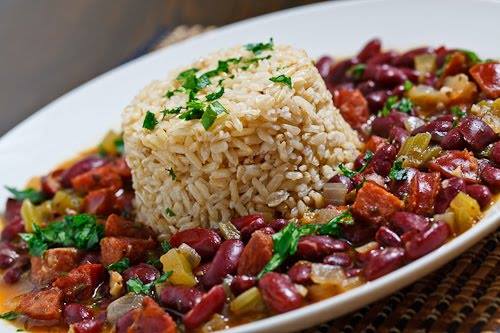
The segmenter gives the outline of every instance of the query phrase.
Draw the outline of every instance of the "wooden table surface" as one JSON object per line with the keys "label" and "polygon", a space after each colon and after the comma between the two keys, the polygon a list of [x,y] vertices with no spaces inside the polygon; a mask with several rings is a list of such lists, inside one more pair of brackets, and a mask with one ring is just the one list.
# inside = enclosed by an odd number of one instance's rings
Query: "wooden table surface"
{"label": "wooden table surface", "polygon": [[125,0],[104,1],[100,0],[45,0],[41,1],[29,0],[2,0],[0,7],[0,136],[35,111],[66,92],[104,72],[140,54],[155,38],[181,24],[192,25],[197,24],[219,26],[250,17],[286,8],[316,2],[303,0]]}

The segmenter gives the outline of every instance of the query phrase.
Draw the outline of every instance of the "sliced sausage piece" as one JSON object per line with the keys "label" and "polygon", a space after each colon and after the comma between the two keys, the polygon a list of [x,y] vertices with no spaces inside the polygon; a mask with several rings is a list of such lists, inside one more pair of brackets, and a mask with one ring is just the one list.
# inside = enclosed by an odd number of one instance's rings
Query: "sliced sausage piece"
{"label": "sliced sausage piece", "polygon": [[487,63],[481,63],[474,66],[469,70],[469,72],[473,78],[478,84],[483,92],[490,98],[500,98],[500,63],[492,62]]}
{"label": "sliced sausage piece", "polygon": [[151,297],[145,297],[140,309],[133,310],[133,321],[126,332],[129,333],[147,333],[151,332],[160,333],[176,333],[177,331],[176,325],[171,316],[164,311]]}
{"label": "sliced sausage piece", "polygon": [[110,164],[107,164],[103,166],[95,169],[90,170],[71,179],[71,184],[74,189],[79,192],[83,193],[87,193],[91,191],[106,188],[108,188],[115,191],[122,187],[123,183],[120,176]]}
{"label": "sliced sausage piece", "polygon": [[125,237],[105,237],[100,241],[101,253],[101,263],[106,266],[127,257],[132,263],[136,263],[146,259],[148,252],[154,250],[156,247],[156,242],[152,239],[141,239]]}
{"label": "sliced sausage piece", "polygon": [[105,269],[104,269],[103,265],[99,264],[85,263],[70,271],[67,275],[58,277],[52,285],[62,290],[66,301],[72,301],[85,300],[91,297],[96,287],[103,281]]}
{"label": "sliced sausage piece", "polygon": [[30,292],[21,296],[20,302],[17,308],[17,311],[33,319],[42,320],[59,320],[62,315],[62,310],[63,292],[58,288],[52,287],[52,288],[44,290]]}
{"label": "sliced sausage piece", "polygon": [[380,224],[386,221],[388,221],[392,214],[403,209],[403,202],[395,196],[380,186],[368,181],[363,187],[359,190],[352,208],[352,212],[354,216],[366,222],[376,224]]}
{"label": "sliced sausage piece", "polygon": [[255,276],[261,271],[271,258],[273,254],[273,241],[272,236],[262,231],[255,231],[243,251],[238,266],[238,275],[246,275]]}
{"label": "sliced sausage piece", "polygon": [[440,174],[436,172],[433,173],[417,172],[411,181],[409,194],[407,202],[407,207],[410,212],[421,215],[431,215],[434,211],[434,206],[436,197],[440,189]]}
{"label": "sliced sausage piece", "polygon": [[149,239],[153,235],[153,231],[148,227],[140,223],[128,220],[115,214],[111,214],[107,219],[105,223],[105,237],[129,237],[134,238]]}
{"label": "sliced sausage piece", "polygon": [[82,257],[82,252],[74,248],[53,248],[45,251],[42,257],[31,257],[31,278],[32,282],[39,286],[46,285],[52,283],[55,279],[77,267]]}

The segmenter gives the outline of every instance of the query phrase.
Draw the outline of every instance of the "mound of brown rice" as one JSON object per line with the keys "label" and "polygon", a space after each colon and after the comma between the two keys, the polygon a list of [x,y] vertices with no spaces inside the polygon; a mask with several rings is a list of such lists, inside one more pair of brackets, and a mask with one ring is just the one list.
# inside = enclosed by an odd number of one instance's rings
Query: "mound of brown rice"
{"label": "mound of brown rice", "polygon": [[[304,51],[287,46],[275,46],[273,50],[264,51],[257,56],[263,59],[246,66],[232,66],[229,72],[211,78],[212,84],[198,92],[200,98],[217,90],[217,82],[223,78],[224,94],[218,100],[228,112],[218,116],[214,124],[206,131],[199,119],[186,121],[175,115],[162,116],[161,110],[173,108],[186,104],[187,96],[181,92],[167,98],[165,92],[179,87],[175,72],[168,80],[154,81],[141,91],[123,113],[123,124],[126,158],[132,170],[138,218],[159,232],[170,234],[177,230],[200,226],[217,226],[217,222],[259,211],[269,218],[273,216],[300,217],[311,207],[318,208],[324,205],[322,194],[323,184],[335,174],[335,168],[340,162],[348,163],[354,160],[361,145],[357,135],[343,119],[332,103],[332,98],[312,61]],[[217,67],[219,60],[242,57],[250,59],[256,55],[241,46],[210,55],[192,64],[200,74]],[[159,123],[151,130],[142,127],[147,111],[154,113]],[[284,75],[292,79],[292,88],[269,78]]]}

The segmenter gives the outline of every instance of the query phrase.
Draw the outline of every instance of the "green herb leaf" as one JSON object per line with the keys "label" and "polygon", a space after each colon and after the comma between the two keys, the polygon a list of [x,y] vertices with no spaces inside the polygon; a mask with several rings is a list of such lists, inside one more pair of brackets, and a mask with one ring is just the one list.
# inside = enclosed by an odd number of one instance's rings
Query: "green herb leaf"
{"label": "green herb leaf", "polygon": [[394,106],[397,102],[398,99],[397,96],[389,96],[382,110],[380,112],[379,110],[378,116],[380,116],[384,117],[389,115]]}
{"label": "green herb leaf", "polygon": [[45,198],[42,192],[36,190],[32,188],[28,188],[24,190],[17,190],[16,188],[5,186],[6,189],[13,195],[15,200],[22,201],[26,199],[27,199],[33,203],[33,204],[37,204],[43,201]]}
{"label": "green herb leaf", "polygon": [[175,107],[177,108],[165,109],[159,112],[163,114],[162,121],[168,115],[175,114],[179,114],[182,109],[182,107]]}
{"label": "green herb leaf", "polygon": [[119,155],[123,155],[124,153],[124,143],[123,138],[121,135],[119,138],[115,139],[114,144],[115,147],[117,152]]}
{"label": "green herb leaf", "polygon": [[482,61],[480,57],[474,52],[469,50],[463,49],[459,49],[460,52],[464,53],[471,63],[474,64],[481,63]]}
{"label": "green herb leaf", "polygon": [[218,90],[214,92],[207,95],[206,98],[207,101],[213,101],[221,97],[224,93],[224,87],[220,86]]}
{"label": "green herb leaf", "polygon": [[253,52],[255,54],[259,54],[264,51],[267,50],[273,50],[274,44],[273,38],[270,38],[269,42],[267,43],[250,43],[245,45],[245,48],[249,51]]}
{"label": "green herb leaf", "polygon": [[338,237],[341,235],[341,231],[340,224],[353,224],[354,221],[350,212],[346,210],[339,215],[331,219],[330,221],[323,225],[320,225],[319,229],[317,232],[322,235],[328,235]]}
{"label": "green herb leaf", "polygon": [[14,320],[18,318],[20,314],[18,312],[12,311],[8,311],[10,312],[7,312],[0,314],[0,319],[8,320],[10,321]]}
{"label": "green herb leaf", "polygon": [[173,271],[168,271],[160,276],[160,277],[153,282],[156,284],[158,284],[166,282],[168,279],[173,273]]}
{"label": "green herb leaf", "polygon": [[406,179],[407,179],[408,170],[404,168],[403,167],[403,160],[401,159],[397,159],[393,164],[391,168],[389,173],[389,177],[391,180],[398,181],[402,181]]}
{"label": "green herb leaf", "polygon": [[149,130],[153,130],[156,126],[158,123],[158,122],[153,112],[147,111],[146,115],[143,122],[143,128],[145,128]]}
{"label": "green herb leaf", "polygon": [[291,78],[283,74],[278,76],[272,77],[269,80],[276,83],[281,83],[286,85],[292,88],[292,82]]}
{"label": "green herb leaf", "polygon": [[173,181],[177,180],[176,179],[176,175],[175,172],[173,168],[169,168],[168,170],[169,174]]}
{"label": "green herb leaf", "polygon": [[404,98],[402,98],[399,102],[397,96],[390,96],[387,100],[382,110],[378,112],[378,116],[380,116],[384,117],[389,115],[391,111],[392,110],[396,110],[403,113],[410,114],[414,106],[410,99]]}
{"label": "green herb leaf", "polygon": [[168,215],[166,216],[173,217],[177,215],[170,209],[170,208],[166,208],[165,211],[165,213]]}
{"label": "green herb leaf", "polygon": [[127,286],[128,291],[131,292],[138,294],[150,295],[151,293],[151,289],[153,285],[153,283],[144,284],[141,280],[137,278],[132,278],[134,279],[129,279],[126,284]]}
{"label": "green herb leaf", "polygon": [[170,98],[176,93],[180,92],[184,92],[185,90],[185,89],[181,87],[182,88],[179,88],[172,90],[167,91],[166,95],[165,93],[165,97]]}
{"label": "green herb leaf", "polygon": [[466,114],[466,112],[462,111],[462,109],[460,107],[456,106],[452,106],[450,110],[453,116],[454,116],[459,119],[463,118]]}
{"label": "green herb leaf", "polygon": [[197,78],[197,87],[196,85],[197,90],[200,90],[206,87],[211,84],[211,82],[208,75],[204,74]]}
{"label": "green herb leaf", "polygon": [[358,174],[363,172],[367,167],[369,163],[372,159],[374,154],[369,150],[367,150],[364,155],[362,165],[358,170],[352,170],[348,169],[345,165],[341,163],[338,167],[341,173],[345,176],[352,179],[352,178]]}
{"label": "green herb leaf", "polygon": [[345,73],[352,78],[356,80],[357,80],[361,79],[364,73],[366,66],[365,64],[358,64],[353,66]]}
{"label": "green herb leaf", "polygon": [[213,101],[207,108],[204,112],[201,118],[201,122],[206,131],[207,130],[213,125],[213,124],[218,116],[219,115],[225,112],[227,112],[223,105],[219,102],[217,101]]}
{"label": "green herb leaf", "polygon": [[396,102],[395,108],[401,112],[408,114],[410,114],[413,108],[414,107],[412,101],[406,98],[402,98],[397,104]]}
{"label": "green herb leaf", "polygon": [[172,248],[168,241],[162,241],[161,244],[162,250],[165,252],[167,252]]}
{"label": "green herb leaf", "polygon": [[37,225],[33,226],[34,230],[33,233],[26,233],[20,234],[21,238],[28,244],[30,254],[33,256],[41,256],[46,249],[57,246],[70,247],[74,247],[87,250],[91,249],[97,246],[104,233],[104,228],[102,224],[99,224],[94,216],[86,214],[78,214],[80,215],[65,216],[63,221],[53,222],[42,228]]}
{"label": "green herb leaf", "polygon": [[403,85],[404,86],[404,90],[407,91],[411,90],[413,86],[413,83],[411,81],[407,80],[406,80]]}
{"label": "green herb leaf", "polygon": [[107,270],[110,271],[115,271],[120,273],[130,267],[130,262],[129,258],[126,257],[118,261],[107,266]]}
{"label": "green herb leaf", "polygon": [[338,165],[338,167],[341,173],[345,176],[349,178],[352,178],[357,175],[357,172],[349,169],[342,163]]}

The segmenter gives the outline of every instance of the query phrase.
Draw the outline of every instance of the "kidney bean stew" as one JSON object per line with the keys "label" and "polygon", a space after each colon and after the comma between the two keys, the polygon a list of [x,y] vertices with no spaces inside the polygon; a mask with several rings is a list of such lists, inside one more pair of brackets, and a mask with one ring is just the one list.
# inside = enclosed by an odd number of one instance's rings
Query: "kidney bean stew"
{"label": "kidney bean stew", "polygon": [[298,221],[279,218],[267,220],[260,214],[246,215],[220,225],[219,229],[195,228],[177,232],[170,239],[157,234],[134,219],[131,173],[122,156],[123,142],[118,134],[110,132],[95,151],[39,179],[39,184],[23,190],[8,188],[12,194],[6,205],[0,248],[0,266],[4,271],[0,290],[3,300],[1,317],[27,329],[88,333],[114,330],[118,332],[210,332],[292,310],[346,291],[387,274],[427,254],[472,227],[491,204],[500,187],[500,62],[481,59],[473,52],[461,49],[423,47],[404,52],[382,51],[380,39],[373,39],[354,57],[337,61],[328,56],[318,59],[317,66],[343,116],[365,141],[365,149],[352,166],[339,165],[337,174],[324,187],[325,207],[308,213]]}

